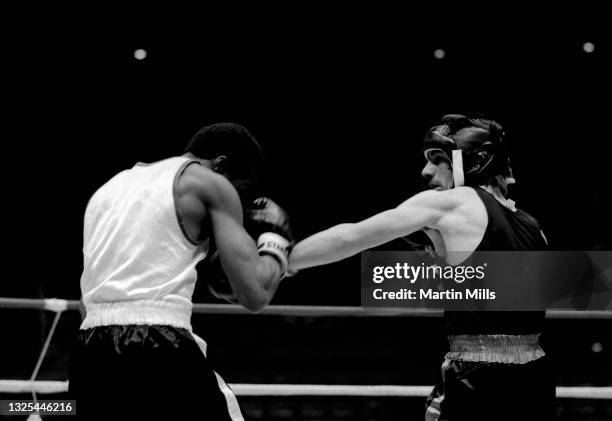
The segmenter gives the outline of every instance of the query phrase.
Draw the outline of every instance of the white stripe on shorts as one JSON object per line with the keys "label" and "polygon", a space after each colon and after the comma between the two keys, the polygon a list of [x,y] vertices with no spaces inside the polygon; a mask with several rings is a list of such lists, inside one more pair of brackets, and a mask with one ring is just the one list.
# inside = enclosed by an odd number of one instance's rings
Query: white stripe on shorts
{"label": "white stripe on shorts", "polygon": [[[220,375],[214,372],[220,390],[223,394],[225,398],[229,414],[232,420],[233,421],[245,421],[241,413],[240,408],[234,393],[225,382]],[[207,343],[201,338],[197,335],[192,332],[191,333],[194,339],[200,348],[205,357],[206,356],[207,348]]]}

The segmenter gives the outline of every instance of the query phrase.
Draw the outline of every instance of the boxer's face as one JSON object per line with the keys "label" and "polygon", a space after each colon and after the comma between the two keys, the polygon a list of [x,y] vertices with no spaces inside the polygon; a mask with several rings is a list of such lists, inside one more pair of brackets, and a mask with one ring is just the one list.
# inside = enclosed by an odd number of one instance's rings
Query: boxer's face
{"label": "boxer's face", "polygon": [[229,176],[228,178],[238,193],[242,203],[250,203],[257,198],[262,196],[260,176],[256,170],[252,169],[247,173],[245,173],[235,176]]}
{"label": "boxer's face", "polygon": [[262,196],[261,186],[262,170],[256,165],[235,165],[233,161],[225,156],[216,157],[212,164],[212,169],[216,172],[222,175],[229,180],[237,192],[243,204],[250,203],[255,199]]}
{"label": "boxer's face", "polygon": [[422,170],[421,175],[427,180],[429,189],[442,190],[447,190],[453,188],[453,175],[451,166],[447,156],[444,152],[437,150],[433,150],[427,153],[427,162]]}

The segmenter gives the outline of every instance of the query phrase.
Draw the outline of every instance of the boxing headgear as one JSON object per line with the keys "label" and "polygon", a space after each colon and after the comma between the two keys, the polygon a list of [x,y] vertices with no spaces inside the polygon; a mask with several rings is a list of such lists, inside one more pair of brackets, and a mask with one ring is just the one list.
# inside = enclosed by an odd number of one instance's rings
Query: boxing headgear
{"label": "boxing headgear", "polygon": [[465,185],[475,186],[485,184],[492,176],[499,175],[506,177],[508,184],[515,183],[510,165],[509,155],[503,140],[505,134],[501,125],[492,120],[469,118],[463,115],[451,114],[443,117],[440,124],[433,127],[429,130],[424,140],[423,150],[427,160],[432,151],[442,151],[451,164],[453,173],[454,187]]}

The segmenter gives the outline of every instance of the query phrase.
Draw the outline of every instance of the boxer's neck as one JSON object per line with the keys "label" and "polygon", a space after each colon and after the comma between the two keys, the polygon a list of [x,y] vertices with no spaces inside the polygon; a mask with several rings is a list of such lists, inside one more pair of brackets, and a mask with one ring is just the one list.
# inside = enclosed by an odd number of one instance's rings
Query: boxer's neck
{"label": "boxer's neck", "polygon": [[201,165],[205,167],[210,169],[212,166],[212,161],[210,160],[200,158],[189,152],[186,153],[181,156],[198,161]]}
{"label": "boxer's neck", "polygon": [[496,200],[505,207],[515,212],[516,211],[515,202],[512,200],[505,197],[500,188],[496,186],[486,185],[479,186],[489,193],[493,195]]}

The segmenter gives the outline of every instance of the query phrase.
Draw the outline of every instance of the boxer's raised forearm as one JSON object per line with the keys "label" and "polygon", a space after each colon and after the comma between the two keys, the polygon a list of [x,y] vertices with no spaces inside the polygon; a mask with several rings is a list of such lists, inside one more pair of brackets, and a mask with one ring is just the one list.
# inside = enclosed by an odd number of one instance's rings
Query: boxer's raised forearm
{"label": "boxer's raised forearm", "polygon": [[239,302],[247,308],[253,311],[259,311],[272,299],[284,272],[276,258],[269,255],[260,255],[254,242],[242,227],[231,215],[211,211],[215,240],[219,249],[222,267]]}

